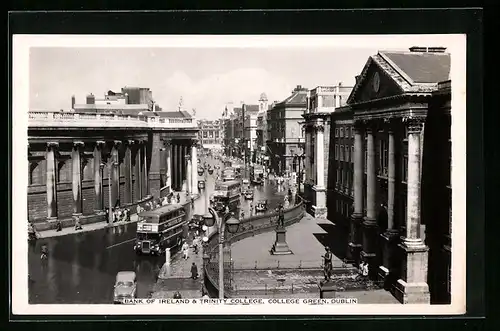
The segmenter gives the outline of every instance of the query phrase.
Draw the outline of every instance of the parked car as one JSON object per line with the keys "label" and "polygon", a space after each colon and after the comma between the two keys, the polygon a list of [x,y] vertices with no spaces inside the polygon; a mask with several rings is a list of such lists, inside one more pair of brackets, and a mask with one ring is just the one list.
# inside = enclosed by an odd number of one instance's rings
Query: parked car
{"label": "parked car", "polygon": [[121,271],[117,273],[114,288],[114,297],[113,301],[115,304],[122,303],[122,299],[130,299],[137,298],[137,282],[136,273],[132,271]]}

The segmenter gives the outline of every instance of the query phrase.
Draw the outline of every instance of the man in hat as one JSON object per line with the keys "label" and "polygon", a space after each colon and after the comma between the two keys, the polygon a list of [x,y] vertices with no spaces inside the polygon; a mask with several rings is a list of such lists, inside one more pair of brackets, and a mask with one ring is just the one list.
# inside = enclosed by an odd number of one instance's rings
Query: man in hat
{"label": "man in hat", "polygon": [[332,254],[328,246],[326,246],[325,249],[325,255],[323,256],[324,260],[324,273],[325,281],[330,281],[331,277],[332,269]]}

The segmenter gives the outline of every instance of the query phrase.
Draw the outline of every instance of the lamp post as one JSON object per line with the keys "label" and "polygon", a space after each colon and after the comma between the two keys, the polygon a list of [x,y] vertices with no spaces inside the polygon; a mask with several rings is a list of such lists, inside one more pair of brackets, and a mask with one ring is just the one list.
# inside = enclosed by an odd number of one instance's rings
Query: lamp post
{"label": "lamp post", "polygon": [[224,262],[223,257],[224,237],[226,226],[229,233],[235,233],[238,231],[240,223],[239,219],[235,218],[233,213],[228,213],[220,217],[217,213],[214,208],[210,207],[208,209],[209,214],[204,216],[206,226],[209,227],[216,225],[218,230],[219,238],[219,298],[224,300]]}

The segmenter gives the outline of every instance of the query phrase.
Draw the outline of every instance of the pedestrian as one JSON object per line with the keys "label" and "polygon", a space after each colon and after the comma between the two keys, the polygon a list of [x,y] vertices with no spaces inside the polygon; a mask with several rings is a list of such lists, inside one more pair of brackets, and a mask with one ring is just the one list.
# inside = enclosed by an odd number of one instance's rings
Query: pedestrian
{"label": "pedestrian", "polygon": [[184,241],[184,243],[182,247],[183,257],[184,259],[188,259],[189,251],[189,246],[187,242],[188,241]]}
{"label": "pedestrian", "polygon": [[369,273],[369,264],[365,262],[362,268],[362,274],[363,278],[367,278]]}
{"label": "pedestrian", "polygon": [[60,220],[58,218],[56,225],[56,232],[58,232],[62,231],[62,224]]}
{"label": "pedestrian", "polygon": [[180,195],[178,192],[176,198],[177,199],[177,203],[180,203]]}
{"label": "pedestrian", "polygon": [[82,230],[82,227],[80,221],[80,219],[77,215],[75,218],[75,231],[80,230]]}
{"label": "pedestrian", "polygon": [[198,270],[196,265],[195,262],[193,262],[191,268],[191,277],[194,281],[195,280],[198,278]]}

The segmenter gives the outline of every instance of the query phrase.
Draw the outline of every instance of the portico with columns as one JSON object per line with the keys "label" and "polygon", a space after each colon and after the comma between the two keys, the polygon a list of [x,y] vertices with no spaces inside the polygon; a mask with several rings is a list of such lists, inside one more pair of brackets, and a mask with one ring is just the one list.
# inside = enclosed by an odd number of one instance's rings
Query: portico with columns
{"label": "portico with columns", "polygon": [[[346,110],[352,112],[354,135],[353,208],[351,214],[347,252],[347,257],[357,265],[361,260],[369,264],[369,276],[382,282],[401,303],[431,303],[430,275],[437,271],[429,269],[430,245],[436,246],[435,251],[441,248],[435,241],[442,241],[443,236],[435,231],[441,231],[443,227],[434,225],[448,223],[448,217],[434,219],[435,215],[445,215],[442,211],[450,208],[450,202],[446,194],[434,195],[430,183],[434,182],[434,190],[442,192],[441,177],[449,178],[449,168],[432,166],[442,154],[448,155],[445,143],[449,136],[443,133],[450,131],[450,123],[445,110],[435,107],[435,94],[442,80],[447,80],[449,72],[449,54],[444,53],[422,54],[418,51],[405,52],[381,52],[369,58],[347,102]],[[444,67],[440,71],[435,68],[431,77],[426,73],[422,74],[407,66],[406,57],[422,62],[422,66],[436,64]]]}
{"label": "portico with columns", "polygon": [[[66,126],[56,122],[33,122],[28,130],[28,218],[40,230],[52,228],[55,220],[63,220],[63,226],[69,226],[74,216],[80,217],[82,224],[104,221],[104,210],[110,207],[131,208],[135,213],[135,205],[160,197],[162,185],[178,190],[182,189],[182,182],[188,182],[191,194],[197,194],[197,171],[191,171],[191,176],[187,177],[188,169],[187,157],[197,163],[197,151],[195,145],[191,143],[197,136],[197,127],[182,130],[170,129],[151,130],[148,126],[142,130],[135,127],[127,129],[102,128],[101,124],[97,123],[86,130],[74,129],[71,122]],[[79,126],[86,124],[72,113]],[[161,184],[160,177],[162,170],[165,174],[165,182]],[[165,166],[161,168],[161,157],[165,158]],[[117,123],[121,128],[123,123]]]}

